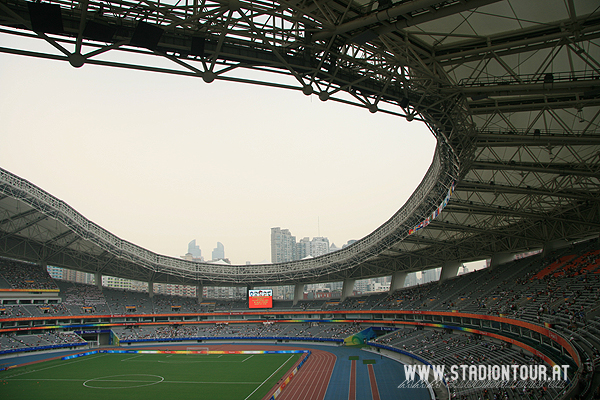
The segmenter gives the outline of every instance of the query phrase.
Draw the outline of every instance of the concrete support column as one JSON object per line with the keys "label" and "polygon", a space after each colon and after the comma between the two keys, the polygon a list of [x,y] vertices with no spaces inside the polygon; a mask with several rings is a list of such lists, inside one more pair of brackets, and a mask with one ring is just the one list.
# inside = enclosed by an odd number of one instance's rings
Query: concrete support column
{"label": "concrete support column", "polygon": [[389,292],[390,294],[397,290],[404,288],[405,284],[406,276],[407,278],[408,273],[404,271],[397,271],[392,274],[392,278]]}
{"label": "concrete support column", "polygon": [[148,289],[149,297],[152,298],[153,298],[154,294],[154,282],[150,281],[148,283]]}
{"label": "concrete support column", "polygon": [[94,274],[95,278],[95,283],[97,287],[101,290],[102,290],[102,274],[99,272],[97,272]]}
{"label": "concrete support column", "polygon": [[497,253],[491,256],[490,268],[492,269],[498,266],[509,262],[514,260],[514,254],[510,252],[507,252],[503,253]]}
{"label": "concrete support column", "polygon": [[342,296],[341,301],[344,301],[345,299],[353,294],[354,285],[355,283],[355,279],[345,279],[343,283],[342,292]]}
{"label": "concrete support column", "polygon": [[305,285],[303,284],[296,284],[294,287],[294,294],[293,305],[295,305],[300,301],[298,300],[303,300],[304,294],[304,289]]}
{"label": "concrete support column", "polygon": [[440,280],[439,281],[440,283],[448,279],[450,279],[457,276],[459,268],[461,267],[462,263],[458,261],[453,261],[455,262],[448,262],[443,265],[440,276]]}
{"label": "concrete support column", "polygon": [[203,286],[202,284],[198,284],[197,286],[196,284],[196,295],[198,303],[202,303],[201,302],[203,298]]}
{"label": "concrete support column", "polygon": [[547,257],[554,251],[563,248],[568,247],[571,243],[565,240],[555,240],[557,241],[548,242],[544,244],[544,246],[542,254],[543,257]]}

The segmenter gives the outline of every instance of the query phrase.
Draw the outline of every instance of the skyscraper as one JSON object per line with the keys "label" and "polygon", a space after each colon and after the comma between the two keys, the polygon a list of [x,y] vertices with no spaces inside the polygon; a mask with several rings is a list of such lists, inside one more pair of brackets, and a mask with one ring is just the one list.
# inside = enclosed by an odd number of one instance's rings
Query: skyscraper
{"label": "skyscraper", "polygon": [[217,260],[226,258],[225,257],[224,250],[224,246],[221,242],[217,242],[217,247],[213,249],[212,254],[212,260]]}
{"label": "skyscraper", "polygon": [[190,253],[191,254],[193,258],[200,258],[202,257],[201,252],[201,250],[197,244],[196,246],[196,241],[195,239],[188,243],[188,253]]}
{"label": "skyscraper", "polygon": [[303,259],[311,255],[311,243],[309,237],[305,237],[299,241],[296,245],[296,254],[298,259]]}
{"label": "skyscraper", "polygon": [[288,229],[282,229],[279,227],[271,228],[271,262],[274,263],[292,261],[297,259],[296,248],[296,239]]}
{"label": "skyscraper", "polygon": [[322,237],[314,237],[311,242],[310,244],[311,256],[315,257],[326,254],[329,252],[329,242],[328,238]]}

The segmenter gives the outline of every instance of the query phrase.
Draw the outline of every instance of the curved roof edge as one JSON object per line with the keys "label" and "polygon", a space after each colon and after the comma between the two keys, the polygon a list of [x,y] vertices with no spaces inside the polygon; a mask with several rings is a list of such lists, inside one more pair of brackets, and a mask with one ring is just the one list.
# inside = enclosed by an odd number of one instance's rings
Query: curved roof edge
{"label": "curved roof edge", "polygon": [[404,205],[387,221],[370,234],[344,249],[311,259],[275,264],[233,265],[217,265],[209,263],[200,263],[158,254],[120,238],[85,217],[66,203],[28,181],[0,168],[0,192],[8,196],[25,203],[45,215],[58,221],[75,234],[114,256],[140,266],[149,272],[175,276],[200,283],[251,284],[281,282],[291,283],[336,274],[356,268],[363,262],[377,255],[408,236],[420,225],[436,216],[445,205],[452,191],[458,172],[457,160],[450,146],[439,140],[438,145],[431,165],[419,186]]}

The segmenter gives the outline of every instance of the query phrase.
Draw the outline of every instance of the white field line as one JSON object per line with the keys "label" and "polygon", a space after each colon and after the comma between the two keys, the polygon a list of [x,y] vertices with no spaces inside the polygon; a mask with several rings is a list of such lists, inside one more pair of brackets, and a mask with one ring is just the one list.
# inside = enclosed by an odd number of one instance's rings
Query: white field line
{"label": "white field line", "polygon": [[[180,383],[189,384],[225,384],[256,385],[262,382],[225,382],[203,381],[166,381],[166,380],[159,383],[172,383],[176,384]],[[69,381],[78,382],[86,380],[84,379],[78,379],[56,378],[45,378],[41,379],[29,378],[17,378],[9,380],[13,381],[63,381],[67,382]],[[94,379],[94,382],[122,382],[145,383],[150,382],[145,380],[123,379]]]}
{"label": "white field line", "polygon": [[100,357],[107,355],[105,354],[101,354],[95,357],[85,356],[75,360],[69,363],[59,364],[52,366],[44,368],[28,371],[18,374],[12,375],[5,377],[1,378],[6,380],[14,377],[23,375],[35,372],[37,372],[62,366],[67,365],[69,365],[73,363]]}
{"label": "white field line", "polygon": [[253,357],[255,355],[250,355],[250,356],[243,360],[242,363]]}
{"label": "white field line", "polygon": [[125,361],[129,361],[135,358],[140,357],[143,355],[141,354],[137,354],[139,355],[135,355],[128,358],[125,358],[121,360],[122,362]]}
{"label": "white field line", "polygon": [[295,355],[290,355],[290,357],[274,372],[267,378],[251,393],[243,400],[247,400],[249,398],[276,373],[285,365],[287,364],[287,362]]}

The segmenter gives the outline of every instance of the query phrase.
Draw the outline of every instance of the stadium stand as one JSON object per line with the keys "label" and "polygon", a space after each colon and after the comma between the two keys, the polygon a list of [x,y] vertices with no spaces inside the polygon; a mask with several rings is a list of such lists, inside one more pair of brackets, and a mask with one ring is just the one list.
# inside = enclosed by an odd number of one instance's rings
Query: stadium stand
{"label": "stadium stand", "polygon": [[111,314],[110,309],[102,291],[96,285],[87,285],[64,281],[57,281],[61,295],[61,303],[68,311],[68,315],[97,314]]}
{"label": "stadium stand", "polygon": [[[580,353],[584,366],[581,382],[589,394],[595,391],[600,361],[600,246],[597,239],[565,248],[546,255],[540,253],[516,260],[497,267],[484,269],[443,281],[398,290],[394,292],[349,297],[343,301],[323,300],[303,300],[294,305],[289,301],[274,301],[274,313],[294,312],[319,313],[312,318],[346,312],[372,314],[377,312],[406,311],[457,312],[472,315],[503,317],[549,327],[572,343]],[[371,320],[367,323],[281,322],[270,320],[219,321],[219,315],[238,314],[248,311],[246,302],[237,300],[203,299],[199,304],[198,299],[128,291],[49,279],[36,265],[3,261],[0,273],[4,286],[60,289],[60,300],[55,304],[28,304],[5,302],[0,307],[0,320],[3,332],[0,336],[0,351],[25,350],[81,343],[84,339],[73,333],[41,330],[32,335],[28,330],[16,332],[11,327],[32,327],[46,318],[76,318],[67,321],[82,321],[81,318],[121,316],[126,315],[134,323],[122,324],[116,323],[110,328],[122,344],[143,341],[195,340],[209,338],[305,338],[342,340],[378,323]],[[419,329],[407,324],[392,332],[376,338],[375,343],[411,353],[435,364],[449,365],[459,363],[528,365],[541,362],[535,356],[516,347],[468,333],[452,332],[442,329]],[[464,399],[493,398],[522,399],[526,398],[551,399],[560,395],[555,389],[535,390],[497,389],[484,393],[473,389],[453,391],[453,397]],[[184,321],[179,315],[215,314],[213,321]],[[16,284],[16,270],[26,277],[27,285]],[[153,315],[167,315],[169,318],[157,319]],[[554,357],[565,357],[555,352]],[[518,332],[512,336],[520,339]]]}
{"label": "stadium stand", "polygon": [[51,346],[74,344],[80,343],[84,341],[81,337],[71,332],[58,333],[52,332],[47,332],[43,334],[25,335],[6,334],[8,333],[0,334],[0,349],[5,350],[24,349],[40,347]]}
{"label": "stadium stand", "polygon": [[58,287],[47,271],[38,265],[16,261],[4,258],[0,258],[0,288],[21,289],[57,290]]}
{"label": "stadium stand", "polygon": [[[378,338],[376,342],[390,345],[419,355],[427,359],[436,365],[445,365],[449,371],[451,365],[475,364],[480,365],[535,365],[543,362],[532,355],[526,356],[523,352],[511,348],[505,344],[501,344],[490,342],[469,334],[453,334],[442,331],[422,330],[415,328],[405,328]],[[558,391],[553,388],[530,390],[523,392],[514,388],[491,390],[483,393],[479,390],[463,388],[452,393],[453,398],[478,400],[483,394],[483,398],[519,398],[552,399],[558,395]],[[450,374],[446,374],[446,379],[451,379]]]}

